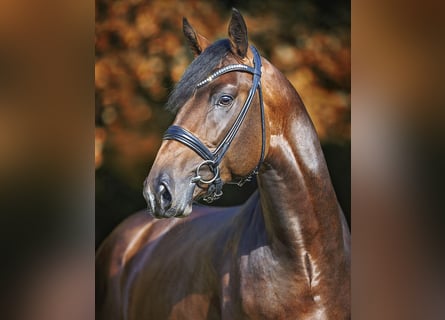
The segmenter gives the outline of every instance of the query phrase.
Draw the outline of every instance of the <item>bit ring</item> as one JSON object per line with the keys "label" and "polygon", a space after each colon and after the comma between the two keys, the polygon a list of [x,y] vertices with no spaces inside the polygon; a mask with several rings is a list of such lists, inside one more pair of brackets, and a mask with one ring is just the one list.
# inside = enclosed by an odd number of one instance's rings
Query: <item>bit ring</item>
{"label": "bit ring", "polygon": [[[219,168],[218,166],[214,167],[214,163],[215,164],[213,160],[206,160],[201,163],[200,163],[196,169],[196,175],[192,180],[193,183],[200,182],[204,184],[210,184],[214,182],[219,176]],[[202,178],[199,174],[199,172],[204,165],[207,165],[211,170],[214,175],[211,179],[207,180],[202,179]]]}

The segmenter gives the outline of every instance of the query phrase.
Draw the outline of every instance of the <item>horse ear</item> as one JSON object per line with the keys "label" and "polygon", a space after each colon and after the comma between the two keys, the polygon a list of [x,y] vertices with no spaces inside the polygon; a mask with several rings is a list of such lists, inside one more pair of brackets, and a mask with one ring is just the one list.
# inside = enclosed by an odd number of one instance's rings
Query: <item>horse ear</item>
{"label": "horse ear", "polygon": [[197,56],[208,47],[210,43],[209,42],[205,37],[195,32],[195,31],[186,18],[184,16],[183,21],[183,32],[188,41],[191,48],[195,57]]}
{"label": "horse ear", "polygon": [[229,37],[231,45],[232,52],[243,58],[247,55],[248,43],[247,28],[244,19],[240,13],[237,9],[233,8],[232,11],[232,15],[228,30]]}

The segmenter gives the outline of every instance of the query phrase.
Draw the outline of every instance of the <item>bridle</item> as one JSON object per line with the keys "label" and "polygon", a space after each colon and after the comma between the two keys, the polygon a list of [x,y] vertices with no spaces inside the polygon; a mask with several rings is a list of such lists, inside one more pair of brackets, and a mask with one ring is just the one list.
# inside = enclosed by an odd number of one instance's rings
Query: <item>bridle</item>
{"label": "bridle", "polygon": [[[253,76],[252,85],[245,102],[234,122],[224,138],[212,152],[191,132],[179,126],[174,125],[170,126],[164,134],[163,140],[175,140],[187,146],[196,152],[204,161],[199,164],[196,169],[196,176],[192,178],[191,182],[204,184],[208,185],[207,193],[203,196],[203,200],[209,203],[220,198],[223,194],[222,189],[223,183],[221,179],[219,166],[223,158],[244,121],[249,110],[256,91],[258,90],[260,105],[262,132],[262,146],[260,159],[256,167],[245,177],[236,183],[241,186],[246,182],[251,180],[253,176],[258,174],[259,169],[264,159],[265,145],[265,124],[263,100],[260,79],[261,81],[261,58],[256,49],[252,45],[251,47],[254,57],[254,67],[242,64],[234,64],[223,67],[217,70],[204,80],[197,84],[197,89],[201,88],[218,77],[224,74],[235,71],[251,73]],[[211,179],[206,180],[201,177],[199,173],[203,166],[208,166],[213,175]]]}

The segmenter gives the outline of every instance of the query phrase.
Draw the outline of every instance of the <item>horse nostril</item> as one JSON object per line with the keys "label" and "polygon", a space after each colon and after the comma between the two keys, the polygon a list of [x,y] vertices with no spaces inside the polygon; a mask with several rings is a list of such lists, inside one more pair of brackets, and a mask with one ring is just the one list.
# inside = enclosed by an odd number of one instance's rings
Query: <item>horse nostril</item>
{"label": "horse nostril", "polygon": [[172,198],[171,193],[168,186],[166,182],[160,182],[159,186],[158,187],[158,197],[160,204],[161,208],[164,210],[168,210],[170,207],[172,202]]}

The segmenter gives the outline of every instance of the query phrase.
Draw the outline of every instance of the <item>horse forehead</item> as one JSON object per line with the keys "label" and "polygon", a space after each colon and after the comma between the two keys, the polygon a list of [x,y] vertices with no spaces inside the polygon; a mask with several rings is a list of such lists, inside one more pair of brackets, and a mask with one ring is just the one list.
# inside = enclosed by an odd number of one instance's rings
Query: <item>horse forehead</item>
{"label": "horse forehead", "polygon": [[196,91],[198,92],[202,89],[206,90],[205,88],[212,93],[220,91],[222,89],[235,89],[239,88],[240,83],[241,84],[243,76],[242,77],[243,72],[237,72],[233,71],[222,75],[214,79],[209,83]]}

